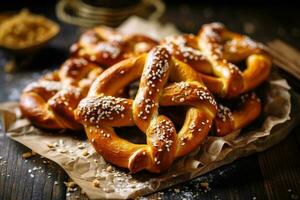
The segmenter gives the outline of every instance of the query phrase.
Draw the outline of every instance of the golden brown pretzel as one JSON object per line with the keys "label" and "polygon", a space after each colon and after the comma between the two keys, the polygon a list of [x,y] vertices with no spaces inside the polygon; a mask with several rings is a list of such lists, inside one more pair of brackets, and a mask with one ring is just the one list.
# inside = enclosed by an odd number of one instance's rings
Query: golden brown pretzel
{"label": "golden brown pretzel", "polygon": [[[133,173],[145,169],[149,171],[158,173],[169,168],[174,159],[187,154],[197,148],[205,139],[210,129],[216,113],[216,102],[208,90],[198,78],[197,73],[190,67],[186,64],[172,57],[165,48],[158,46],[153,49],[147,54],[143,54],[135,58],[131,58],[120,62],[109,68],[105,71],[96,79],[91,88],[87,97],[80,102],[75,112],[78,119],[84,125],[87,136],[97,151],[108,161],[120,167],[127,168]],[[171,120],[167,117],[158,113],[158,106],[178,106],[183,105],[188,106],[187,112],[183,126],[178,134]],[[135,144],[119,137],[112,127],[129,126],[135,125],[147,135],[147,144]],[[115,97],[116,93],[132,81],[140,78],[139,88],[135,99],[119,98]],[[169,79],[174,83],[166,84]]]}
{"label": "golden brown pretzel", "polygon": [[[187,63],[199,72],[199,76],[211,91],[221,97],[235,97],[243,93],[253,89],[267,79],[271,68],[271,59],[263,49],[261,45],[253,41],[249,37],[228,31],[223,25],[217,23],[203,25],[197,37],[193,34],[170,37],[162,41],[162,42],[177,59]],[[246,59],[246,69],[242,72],[234,63],[240,62]]]}
{"label": "golden brown pretzel", "polygon": [[90,86],[93,81],[102,71],[100,67],[87,61],[82,58],[72,58],[64,62],[60,69],[43,77],[39,80],[28,85],[23,92],[20,99],[20,107],[23,115],[38,127],[50,129],[61,129],[66,128],[74,130],[78,130],[82,128],[82,125],[75,120],[74,115],[74,110],[77,106],[79,102],[87,93]]}
{"label": "golden brown pretzel", "polygon": [[86,59],[104,66],[109,66],[117,62],[130,57],[138,55],[142,53],[150,51],[152,48],[158,44],[156,41],[146,36],[137,34],[131,35],[124,35],[110,28],[102,26],[103,27],[97,27],[93,29],[89,30],[83,34],[78,42],[71,46],[71,54],[75,56],[83,57]]}

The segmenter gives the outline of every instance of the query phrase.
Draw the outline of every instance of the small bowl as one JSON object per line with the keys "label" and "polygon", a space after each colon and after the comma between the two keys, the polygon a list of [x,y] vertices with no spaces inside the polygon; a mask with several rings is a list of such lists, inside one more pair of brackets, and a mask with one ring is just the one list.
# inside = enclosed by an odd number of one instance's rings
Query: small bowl
{"label": "small bowl", "polygon": [[[18,54],[29,54],[34,52],[46,45],[47,43],[57,35],[60,29],[59,25],[51,20],[45,17],[43,17],[47,20],[45,22],[48,24],[49,28],[49,32],[47,35],[47,37],[43,38],[43,40],[31,44],[26,46],[20,46],[15,44],[13,45],[3,43],[2,44],[0,40],[0,47],[13,53]],[[13,12],[2,12],[4,13],[0,13],[0,25],[6,20],[19,13]]]}

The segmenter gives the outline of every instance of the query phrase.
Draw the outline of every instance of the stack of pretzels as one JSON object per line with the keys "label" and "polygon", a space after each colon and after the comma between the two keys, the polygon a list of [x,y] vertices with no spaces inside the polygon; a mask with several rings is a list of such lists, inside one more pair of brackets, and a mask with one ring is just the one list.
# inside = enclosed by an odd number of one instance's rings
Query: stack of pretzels
{"label": "stack of pretzels", "polygon": [[[154,40],[142,35],[123,35],[111,29],[101,27],[95,28],[84,33],[78,42],[71,47],[71,58],[65,62],[59,70],[41,78],[41,80],[26,87],[21,97],[20,106],[24,115],[39,127],[51,129],[61,129],[66,128],[74,130],[84,129],[88,138],[98,153],[102,155],[105,160],[119,167],[128,168],[133,174],[144,169],[158,174],[168,169],[176,159],[186,155],[199,147],[205,140],[208,134],[221,137],[237,131],[247,126],[260,115],[262,108],[261,101],[254,90],[268,78],[271,68],[271,59],[260,44],[255,42],[246,36],[231,32],[220,23],[204,24],[197,35],[187,34],[168,37],[158,43]],[[115,128],[136,126],[146,137],[146,141],[142,144],[134,143],[120,136]],[[135,96],[127,95],[128,88],[134,81],[138,81],[138,87]],[[173,120],[172,115],[173,108],[180,106],[184,109],[177,109],[177,113],[181,120]],[[128,132],[121,135],[129,135],[133,133]],[[161,112],[162,107],[165,111]]]}

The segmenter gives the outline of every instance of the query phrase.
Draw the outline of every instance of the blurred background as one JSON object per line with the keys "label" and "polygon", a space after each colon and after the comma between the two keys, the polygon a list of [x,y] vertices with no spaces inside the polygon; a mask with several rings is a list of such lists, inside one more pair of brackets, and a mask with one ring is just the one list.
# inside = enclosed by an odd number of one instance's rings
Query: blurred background
{"label": "blurred background", "polygon": [[[196,32],[201,24],[214,21],[219,21],[225,23],[229,28],[239,32],[243,32],[248,34],[256,39],[266,41],[272,37],[278,37],[300,48],[300,42],[294,42],[294,39],[300,39],[300,17],[299,6],[297,6],[297,1],[289,0],[246,0],[242,1],[238,0],[215,0],[203,1],[181,0],[161,0],[166,5],[164,12],[160,18],[160,21],[174,23],[182,32]],[[0,11],[15,10],[19,10],[25,7],[29,8],[33,12],[42,14],[55,20],[58,20],[55,13],[55,6],[58,1],[54,0],[41,1],[39,0],[2,0],[0,4]],[[142,0],[73,0],[73,2],[78,1],[82,1],[87,4],[104,8],[116,8],[127,7],[135,4],[139,4]]]}
{"label": "blurred background", "polygon": [[[196,33],[202,24],[216,21],[224,23],[228,28],[234,31],[246,34],[258,41],[265,42],[275,39],[279,39],[300,49],[300,13],[296,1],[287,0],[283,1],[271,0],[270,1],[254,0],[239,1],[235,0],[187,1],[161,0],[56,0],[49,0],[45,1],[37,0],[1,0],[0,5],[0,20],[2,15],[8,13],[19,13],[21,9],[26,8],[32,13],[44,16],[58,24],[60,29],[55,37],[38,51],[31,55],[29,60],[26,56],[20,55],[16,55],[10,51],[0,48],[0,73],[1,85],[4,85],[0,100],[17,100],[21,89],[28,82],[53,69],[58,67],[68,56],[70,46],[78,39],[80,34],[88,27],[101,24],[113,26],[117,26],[129,17],[136,14],[146,19],[156,20],[162,23],[172,23],[182,32]],[[18,71],[13,74],[4,72],[13,72]],[[15,86],[10,86],[13,81]]]}
{"label": "blurred background", "polygon": [[[0,73],[1,85],[4,85],[0,101],[11,100],[17,100],[21,88],[29,82],[50,70],[58,67],[68,56],[70,47],[79,37],[83,30],[90,26],[94,26],[100,24],[104,24],[112,26],[117,26],[129,17],[135,14],[147,19],[157,20],[162,23],[172,23],[182,32],[196,33],[202,24],[216,21],[224,23],[228,28],[234,31],[246,34],[255,39],[262,42],[267,42],[274,39],[280,39],[300,49],[300,16],[299,7],[290,0],[280,1],[245,0],[247,1],[227,0],[194,1],[154,0],[50,0],[45,1],[37,0],[1,0],[0,5],[0,20],[2,15],[8,13],[19,13],[21,9],[26,8],[32,13],[44,16],[58,24],[60,29],[55,37],[38,51],[31,55],[29,60],[28,56],[16,55],[9,51],[0,48]],[[16,72],[12,74],[7,72]],[[14,82],[13,86],[10,84]]]}

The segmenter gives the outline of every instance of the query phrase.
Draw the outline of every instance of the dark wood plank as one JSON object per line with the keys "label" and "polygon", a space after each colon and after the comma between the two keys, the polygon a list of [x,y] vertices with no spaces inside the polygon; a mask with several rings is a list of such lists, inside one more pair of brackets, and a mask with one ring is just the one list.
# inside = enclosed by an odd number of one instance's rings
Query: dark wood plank
{"label": "dark wood plank", "polygon": [[258,156],[262,174],[264,178],[264,183],[267,194],[269,199],[289,199],[299,197],[300,193],[300,161],[299,157],[300,153],[299,143],[297,142],[297,138],[299,134],[299,125],[288,137],[288,138],[281,143],[262,153]]}
{"label": "dark wood plank", "polygon": [[[65,199],[65,187],[62,181],[66,181],[68,178],[65,172],[56,164],[50,161],[49,162],[37,155],[28,159],[22,157],[22,153],[30,151],[29,149],[8,138],[1,133],[0,136],[0,155],[2,158],[0,161],[0,199],[18,199],[22,200],[27,199],[58,199],[56,200]],[[55,180],[59,183],[58,185],[54,184]],[[49,163],[47,165],[43,162]],[[31,176],[32,173],[34,177]]]}
{"label": "dark wood plank", "polygon": [[[262,180],[262,177],[258,163],[257,156],[253,155],[246,158],[243,158],[236,161],[229,165],[224,166],[209,173],[205,175],[188,182],[180,184],[169,189],[160,192],[150,196],[150,198],[159,196],[163,199],[198,199],[251,199],[255,198],[260,199],[266,199],[267,197]],[[208,188],[202,186],[203,183],[208,183]]]}

